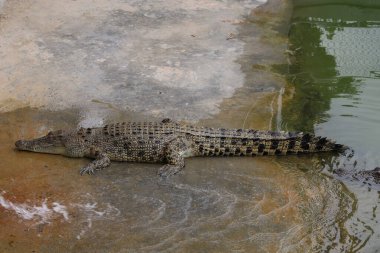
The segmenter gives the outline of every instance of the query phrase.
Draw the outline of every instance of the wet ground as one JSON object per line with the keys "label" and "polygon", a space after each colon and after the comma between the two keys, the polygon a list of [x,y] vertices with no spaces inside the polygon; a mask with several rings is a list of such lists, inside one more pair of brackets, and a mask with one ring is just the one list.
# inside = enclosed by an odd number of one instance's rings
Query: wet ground
{"label": "wet ground", "polygon": [[[232,250],[247,252],[300,252],[320,243],[317,239],[324,241],[325,225],[335,227],[336,220],[346,220],[351,214],[356,202],[355,197],[339,182],[307,168],[318,161],[321,157],[264,158],[255,159],[247,158],[217,159],[203,158],[189,159],[185,170],[179,175],[168,180],[160,180],[155,173],[159,165],[114,163],[110,168],[94,176],[79,176],[78,169],[89,161],[82,159],[72,159],[51,155],[20,153],[9,148],[19,133],[13,133],[11,129],[22,129],[26,136],[35,136],[44,125],[50,125],[58,128],[66,126],[64,119],[75,119],[76,112],[42,112],[30,109],[24,109],[2,115],[1,125],[8,128],[1,135],[3,158],[1,162],[2,171],[0,203],[2,207],[0,219],[4,229],[1,234],[1,250],[8,252],[24,252],[31,249],[37,252],[61,251],[84,252],[170,252],[187,251],[228,252]],[[341,227],[336,231],[328,231],[336,235],[346,229]]]}
{"label": "wet ground", "polygon": [[[335,176],[332,170],[342,166],[353,171],[379,166],[377,116],[367,119],[364,115],[378,115],[377,83],[378,60],[360,65],[367,76],[351,72],[359,66],[344,67],[347,60],[337,53],[342,44],[333,39],[352,34],[344,23],[331,35],[336,23],[324,23],[320,13],[337,13],[336,9],[323,9],[312,13],[296,6],[291,19],[292,6],[288,2],[274,1],[257,8],[259,1],[203,1],[201,5],[195,1],[113,1],[112,5],[105,1],[75,1],[62,3],[41,0],[4,2],[0,14],[0,127],[0,225],[0,252],[323,252],[376,252],[379,247],[379,192],[375,185]],[[206,158],[188,159],[185,169],[177,176],[164,180],[157,177],[156,172],[160,165],[116,163],[93,176],[79,176],[79,168],[89,160],[14,151],[14,141],[21,138],[33,138],[54,129],[100,125],[106,122],[129,120],[158,120],[168,117],[200,125],[265,129],[307,130],[335,138],[356,150],[353,160],[328,154],[307,156],[216,159]],[[377,49],[369,46],[378,26],[372,22],[372,31],[355,22],[357,32],[369,33],[367,47],[373,56]],[[319,55],[319,59],[312,60],[320,65],[308,65],[309,55]],[[362,11],[351,5],[351,12]]]}

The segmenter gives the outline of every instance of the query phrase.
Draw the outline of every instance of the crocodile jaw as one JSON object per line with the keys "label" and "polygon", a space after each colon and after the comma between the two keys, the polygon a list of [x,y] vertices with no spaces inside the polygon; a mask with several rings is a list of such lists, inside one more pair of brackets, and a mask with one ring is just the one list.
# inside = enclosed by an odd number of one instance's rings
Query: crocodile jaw
{"label": "crocodile jaw", "polygon": [[57,154],[61,154],[61,155],[65,154],[66,150],[66,149],[63,145],[61,146],[57,146],[53,144],[46,143],[42,143],[36,139],[37,140],[18,140],[15,144],[17,150],[24,151],[28,151],[42,153]]}

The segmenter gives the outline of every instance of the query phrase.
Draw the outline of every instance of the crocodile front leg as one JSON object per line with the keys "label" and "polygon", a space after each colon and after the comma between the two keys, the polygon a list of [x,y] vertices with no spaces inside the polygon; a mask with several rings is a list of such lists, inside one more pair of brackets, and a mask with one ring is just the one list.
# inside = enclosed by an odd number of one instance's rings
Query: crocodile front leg
{"label": "crocodile front leg", "polygon": [[103,153],[99,153],[96,157],[96,159],[80,170],[80,174],[82,175],[86,173],[89,174],[95,174],[95,171],[103,169],[109,166],[111,162],[110,161],[109,157],[105,154]]}
{"label": "crocodile front leg", "polygon": [[185,166],[184,159],[183,157],[179,157],[178,160],[172,162],[175,164],[166,164],[160,168],[159,167],[158,174],[159,176],[164,177],[168,177],[172,175],[174,175],[181,171],[184,166]]}
{"label": "crocodile front leg", "polygon": [[185,165],[185,161],[184,159],[185,155],[190,148],[187,142],[181,138],[180,139],[176,139],[169,143],[167,147],[166,154],[166,159],[168,164],[166,164],[160,168],[159,167],[158,174],[159,176],[164,177],[168,177],[172,175],[176,174],[181,171],[184,167]]}

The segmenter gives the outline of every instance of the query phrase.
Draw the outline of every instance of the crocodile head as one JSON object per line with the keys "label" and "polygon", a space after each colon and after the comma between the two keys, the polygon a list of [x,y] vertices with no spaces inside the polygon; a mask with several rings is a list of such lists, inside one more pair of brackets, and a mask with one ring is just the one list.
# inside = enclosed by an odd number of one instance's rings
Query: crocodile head
{"label": "crocodile head", "polygon": [[[35,152],[42,153],[57,154],[69,156],[80,156],[79,154],[75,155],[76,154],[71,154],[73,149],[71,148],[74,143],[79,144],[79,140],[74,139],[72,134],[69,133],[62,130],[50,132],[45,136],[30,140],[20,140],[16,141],[15,145],[18,150]],[[75,146],[79,146],[81,145],[73,145]],[[78,150],[77,148],[74,150]]]}

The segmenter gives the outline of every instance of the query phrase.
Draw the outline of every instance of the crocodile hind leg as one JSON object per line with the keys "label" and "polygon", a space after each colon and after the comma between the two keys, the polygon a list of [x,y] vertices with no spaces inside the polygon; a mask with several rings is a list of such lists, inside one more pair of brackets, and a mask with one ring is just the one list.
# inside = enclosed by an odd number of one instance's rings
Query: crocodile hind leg
{"label": "crocodile hind leg", "polygon": [[86,173],[89,174],[95,174],[95,171],[103,169],[109,166],[111,162],[108,156],[102,153],[99,153],[96,157],[96,159],[80,170],[80,174],[82,175]]}
{"label": "crocodile hind leg", "polygon": [[166,164],[160,168],[159,167],[158,174],[159,176],[164,177],[168,177],[172,175],[176,174],[181,171],[184,167],[185,166],[184,155],[189,148],[187,144],[184,140],[180,139],[176,139],[174,140],[168,144],[166,152],[166,159],[168,164]]}

